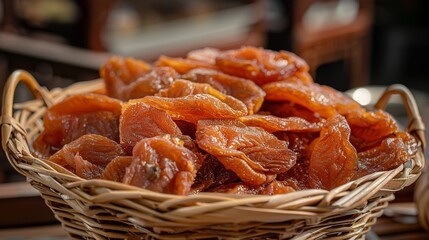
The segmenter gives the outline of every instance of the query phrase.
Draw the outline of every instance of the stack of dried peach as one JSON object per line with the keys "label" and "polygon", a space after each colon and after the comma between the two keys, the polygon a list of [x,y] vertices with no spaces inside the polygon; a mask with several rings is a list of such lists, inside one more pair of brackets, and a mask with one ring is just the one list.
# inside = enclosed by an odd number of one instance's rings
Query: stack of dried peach
{"label": "stack of dried peach", "polygon": [[113,57],[101,68],[100,73],[105,82],[106,89],[105,94],[85,94],[72,96],[48,109],[44,117],[44,130],[33,143],[35,154],[61,165],[78,176],[88,179],[99,178],[121,182],[159,192],[185,195],[203,191],[214,192],[256,194],[276,194],[311,188],[332,189],[349,181],[374,172],[393,169],[414,157],[417,151],[417,142],[408,133],[399,131],[394,119],[382,110],[368,111],[351,99],[332,88],[314,83],[308,72],[308,65],[299,57],[289,52],[276,52],[259,48],[244,47],[236,50],[222,51],[207,48],[190,52],[186,58],[173,58],[161,56],[154,66],[132,58]]}

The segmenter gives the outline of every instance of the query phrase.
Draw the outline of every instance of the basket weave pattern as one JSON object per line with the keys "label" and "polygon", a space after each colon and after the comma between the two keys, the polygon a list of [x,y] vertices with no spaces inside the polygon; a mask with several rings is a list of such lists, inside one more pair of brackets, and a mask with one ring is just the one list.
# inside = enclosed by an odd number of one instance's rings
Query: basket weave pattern
{"label": "basket weave pattern", "polygon": [[426,166],[426,170],[419,180],[416,185],[415,194],[415,201],[417,205],[420,223],[428,232],[429,230],[429,172],[427,167]]}
{"label": "basket weave pattern", "polygon": [[[188,196],[180,196],[158,193],[119,183],[102,180],[84,180],[72,174],[56,164],[36,158],[31,153],[30,143],[43,129],[43,115],[47,107],[73,94],[90,92],[103,88],[103,83],[99,80],[75,84],[65,89],[55,89],[50,92],[40,87],[30,75],[23,71],[17,71],[8,79],[3,97],[2,122],[2,145],[10,162],[17,171],[28,178],[33,187],[40,191],[47,204],[72,238],[119,239],[138,237],[146,239],[189,239],[212,238],[245,239],[318,239],[322,238],[343,239],[362,239],[390,201],[394,199],[394,193],[411,184],[418,178],[424,166],[423,151],[419,151],[415,158],[393,170],[374,173],[343,185],[330,191],[322,190],[307,190],[272,196],[241,196],[211,193],[204,193]],[[407,131],[414,135],[423,149],[425,145],[424,128],[412,96],[400,86],[393,86],[380,100],[377,108],[384,108],[390,95],[398,93],[403,97],[405,105],[409,111],[410,121]],[[13,105],[13,93],[19,81],[25,82],[37,99],[32,101]]]}

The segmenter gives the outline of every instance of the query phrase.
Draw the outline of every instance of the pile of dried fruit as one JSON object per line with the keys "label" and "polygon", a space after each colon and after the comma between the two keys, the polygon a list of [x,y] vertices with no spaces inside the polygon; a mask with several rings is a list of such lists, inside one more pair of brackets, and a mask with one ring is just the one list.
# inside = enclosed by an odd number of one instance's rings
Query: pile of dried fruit
{"label": "pile of dried fruit", "polygon": [[99,71],[106,84],[106,95],[90,94],[72,96],[48,109],[44,117],[44,130],[33,144],[35,153],[66,168],[80,177],[88,179],[99,178],[121,182],[159,192],[185,195],[202,191],[232,193],[259,194],[276,194],[311,188],[332,189],[349,181],[374,172],[392,169],[411,159],[417,152],[416,140],[406,132],[400,132],[395,122],[390,115],[380,110],[368,111],[351,99],[334,89],[314,83],[308,72],[308,65],[300,58],[289,52],[277,52],[251,47],[244,47],[238,50],[222,51],[211,49],[191,51],[185,59],[161,56],[154,66],[132,58],[112,57]]}

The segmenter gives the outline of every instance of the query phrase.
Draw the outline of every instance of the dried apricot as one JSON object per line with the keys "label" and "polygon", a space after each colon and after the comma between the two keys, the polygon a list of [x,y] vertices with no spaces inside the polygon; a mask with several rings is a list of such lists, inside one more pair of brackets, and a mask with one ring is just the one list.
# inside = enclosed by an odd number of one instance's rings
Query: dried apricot
{"label": "dried apricot", "polygon": [[262,111],[266,111],[275,116],[284,118],[287,117],[299,117],[304,119],[312,123],[318,123],[325,120],[316,112],[316,113],[309,110],[303,107],[292,102],[271,102],[265,101],[262,107]]}
{"label": "dried apricot", "polygon": [[[175,120],[183,120],[188,122],[195,123],[199,120],[204,119],[235,118],[243,116],[247,114],[247,110],[245,105],[239,101],[224,102],[213,96],[208,94],[198,94],[175,98],[170,98],[154,96],[148,96],[141,99],[133,100],[129,102],[143,102],[156,108],[166,112]],[[238,104],[235,106],[230,106],[231,103]]]}
{"label": "dried apricot", "polygon": [[382,110],[368,111],[361,109],[362,110],[351,111],[345,116],[349,125],[350,125],[352,135],[366,142],[371,142],[385,137],[391,134],[396,132],[398,130],[398,126],[394,119],[387,113]]}
{"label": "dried apricot", "polygon": [[390,136],[383,139],[380,145],[366,151],[358,153],[358,162],[359,170],[354,178],[356,179],[371,173],[390,170],[395,168],[413,158],[416,154],[418,150],[418,146],[416,142],[414,137],[409,134],[405,132],[399,132],[394,134],[394,136]]}
{"label": "dried apricot", "polygon": [[118,126],[122,103],[118,100],[113,99],[106,96],[94,94],[86,94],[82,95],[74,95],[52,106],[45,112],[44,119],[44,130],[33,144],[33,149],[45,158],[66,144],[86,134],[96,134],[104,136],[116,141],[120,140]]}
{"label": "dried apricot", "polygon": [[266,195],[285,194],[285,193],[294,192],[295,190],[294,188],[288,185],[287,186],[287,182],[283,182],[275,180],[274,181],[270,183],[262,189],[259,193],[259,194]]}
{"label": "dried apricot", "polygon": [[337,114],[327,120],[326,125],[321,129],[320,137],[313,141],[309,168],[309,186],[312,188],[320,188],[329,190],[348,182],[355,175],[357,168],[357,154],[355,149],[349,141],[350,133],[350,129],[344,117]]}
{"label": "dried apricot", "polygon": [[119,99],[126,100],[140,98],[147,96],[154,95],[164,88],[168,87],[175,79],[179,77],[178,73],[174,69],[167,67],[156,67],[145,75],[140,77],[136,80],[123,88],[121,92],[118,97]]}
{"label": "dried apricot", "polygon": [[260,48],[250,47],[242,47],[241,49],[225,51],[217,56],[216,61],[216,65],[224,72],[228,74],[253,80],[256,83],[261,86],[267,83],[279,80],[283,78],[292,76],[297,72],[306,72],[309,68],[307,64],[304,60],[292,53],[284,51],[276,52]]}
{"label": "dried apricot", "polygon": [[302,118],[296,117],[281,118],[274,116],[270,115],[266,115],[252,114],[254,115],[249,115],[237,118],[242,122],[248,126],[260,127],[267,131],[271,133],[280,131],[293,132],[318,132],[321,130],[321,126],[318,124],[311,123]]}
{"label": "dried apricot", "polygon": [[324,86],[314,83],[294,82],[286,81],[280,81],[264,85],[263,89],[266,93],[266,100],[273,101],[288,101],[304,107],[314,112],[316,112],[326,119],[338,113],[344,115],[349,112],[361,108],[359,104],[347,96],[327,86]]}
{"label": "dried apricot", "polygon": [[211,188],[214,188],[226,184],[239,181],[238,176],[232,171],[227,169],[221,164],[217,158],[212,155],[207,155],[201,167],[198,171],[196,176],[195,181],[192,187],[192,191],[195,193],[202,191],[207,191]]}
{"label": "dried apricot", "polygon": [[49,160],[62,166],[79,176],[86,179],[98,178],[102,173],[105,167],[109,164],[111,160],[118,156],[124,155],[124,152],[119,144],[105,137],[93,134],[87,134],[67,144],[60,150],[50,157]]}
{"label": "dried apricot", "polygon": [[182,76],[185,79],[190,80],[194,82],[205,83],[209,84],[217,90],[221,92],[232,96],[243,102],[247,107],[249,114],[252,114],[258,112],[264,100],[265,92],[258,86],[252,81],[245,79],[228,75],[218,71],[207,69],[197,69],[193,70]]}
{"label": "dried apricot", "polygon": [[104,80],[108,96],[119,98],[123,88],[125,86],[136,80],[150,71],[151,67],[148,63],[132,58],[124,58],[117,56],[109,58],[107,62],[101,67],[100,71],[100,75]]}
{"label": "dried apricot", "polygon": [[193,69],[199,68],[216,69],[217,69],[216,65],[211,64],[206,62],[194,60],[193,59],[173,58],[165,56],[160,56],[156,63],[155,62],[156,66],[160,67],[167,66],[172,68],[176,70],[179,74],[184,74],[188,72]]}
{"label": "dried apricot", "polygon": [[100,177],[102,179],[114,181],[118,182],[122,182],[124,175],[125,177],[126,168],[130,165],[132,161],[132,157],[130,156],[119,156],[111,160],[111,161],[106,167]]}
{"label": "dried apricot", "polygon": [[137,143],[133,150],[133,159],[131,164],[127,169],[123,181],[124,183],[140,187],[157,192],[185,195],[190,192],[196,173],[195,164],[197,157],[192,151],[182,146],[178,145],[178,141],[168,135],[161,137],[146,138]]}
{"label": "dried apricot", "polygon": [[199,147],[210,154],[214,155],[226,168],[233,171],[246,183],[253,186],[258,186],[264,183],[268,183],[275,178],[275,174],[279,174],[288,170],[295,164],[296,158],[296,154],[289,149],[287,143],[278,139],[273,135],[258,127],[249,127],[245,125],[237,120],[221,120],[215,121],[209,120],[205,124],[205,120],[200,120],[197,125],[196,140]]}
{"label": "dried apricot", "polygon": [[213,48],[202,48],[204,49],[199,49],[191,51],[187,54],[187,59],[203,62],[210,64],[215,65],[215,61],[216,57],[222,52],[220,50]]}
{"label": "dried apricot", "polygon": [[136,103],[125,104],[123,107],[122,114],[120,118],[119,128],[120,130],[120,142],[123,148],[130,154],[131,154],[133,148],[137,142],[144,138],[148,138],[161,135],[170,134],[175,134],[179,135],[182,133],[175,123],[167,113],[142,102],[134,102]]}

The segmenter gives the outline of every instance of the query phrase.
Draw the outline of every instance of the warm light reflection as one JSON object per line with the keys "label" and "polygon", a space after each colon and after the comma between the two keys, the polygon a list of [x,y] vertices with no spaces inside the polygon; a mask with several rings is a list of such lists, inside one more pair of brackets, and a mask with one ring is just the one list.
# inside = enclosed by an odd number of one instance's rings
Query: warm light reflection
{"label": "warm light reflection", "polygon": [[368,89],[362,88],[358,88],[353,92],[352,97],[353,99],[362,105],[368,105],[371,101],[371,94]]}

